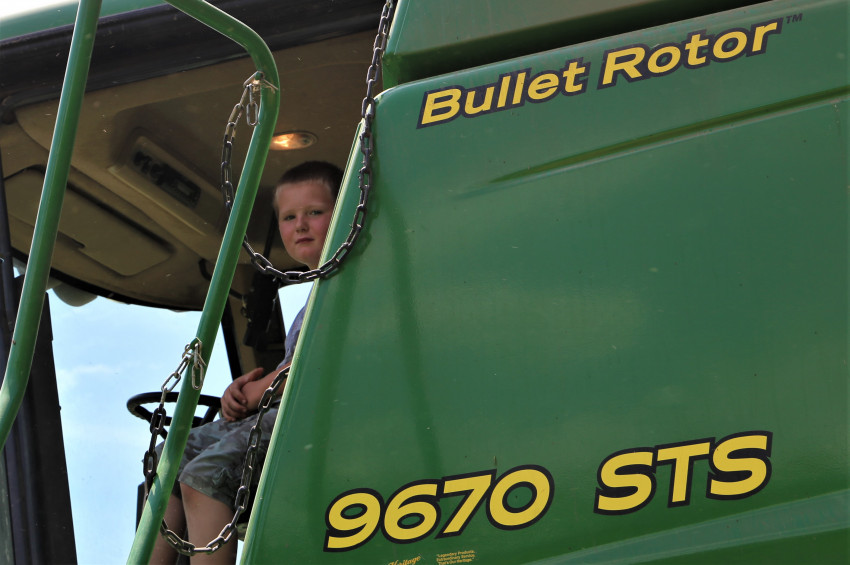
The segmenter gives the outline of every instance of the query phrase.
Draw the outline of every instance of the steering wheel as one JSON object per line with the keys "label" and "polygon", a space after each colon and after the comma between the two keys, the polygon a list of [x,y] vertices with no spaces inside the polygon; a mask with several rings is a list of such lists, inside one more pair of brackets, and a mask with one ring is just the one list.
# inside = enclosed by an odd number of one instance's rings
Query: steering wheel
{"label": "steering wheel", "polygon": [[[138,394],[131,397],[127,402],[127,407],[130,413],[150,423],[153,416],[152,412],[141,405],[146,404],[158,403],[162,397],[162,392],[148,392]],[[214,420],[221,407],[221,402],[219,397],[211,396],[203,394],[199,396],[198,405],[206,406],[207,410],[204,416],[194,416],[192,424],[193,428],[210,422]],[[176,402],[178,396],[178,392],[167,392],[165,398],[165,402]],[[172,418],[166,415],[164,426],[171,425]],[[160,434],[163,438],[167,437],[167,432],[163,429]]]}

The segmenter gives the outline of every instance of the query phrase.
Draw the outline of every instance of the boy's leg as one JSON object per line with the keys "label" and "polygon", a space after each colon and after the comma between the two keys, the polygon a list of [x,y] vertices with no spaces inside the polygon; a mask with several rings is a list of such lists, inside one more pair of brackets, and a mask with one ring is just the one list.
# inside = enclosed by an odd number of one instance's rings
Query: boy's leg
{"label": "boy's leg", "polygon": [[[229,506],[202,493],[185,484],[180,484],[190,541],[197,547],[203,547],[218,536],[233,517],[234,512]],[[235,564],[238,542],[235,533],[230,541],[214,553],[193,556],[191,562],[195,564]]]}
{"label": "boy's leg", "polygon": [[[169,499],[165,515],[165,521],[170,529],[176,532],[180,535],[185,531],[186,525],[186,521],[182,501],[172,494]],[[150,562],[151,564],[162,565],[168,564],[172,565],[177,561],[178,554],[161,535],[158,535],[155,543]]]}
{"label": "boy's leg", "polygon": [[[189,540],[196,546],[203,547],[220,535],[222,529],[233,519],[232,502],[222,502],[234,497],[240,484],[246,454],[247,440],[255,423],[255,419],[245,419],[237,422],[218,421],[195,429],[200,430],[208,428],[211,436],[216,438],[186,464],[179,477],[179,481],[189,533]],[[238,544],[235,534],[232,540],[213,554],[206,554],[193,558],[192,563],[234,563]],[[277,411],[273,407],[262,421],[263,434],[259,447],[263,453],[267,450]],[[259,471],[254,476],[254,487],[259,477]]]}

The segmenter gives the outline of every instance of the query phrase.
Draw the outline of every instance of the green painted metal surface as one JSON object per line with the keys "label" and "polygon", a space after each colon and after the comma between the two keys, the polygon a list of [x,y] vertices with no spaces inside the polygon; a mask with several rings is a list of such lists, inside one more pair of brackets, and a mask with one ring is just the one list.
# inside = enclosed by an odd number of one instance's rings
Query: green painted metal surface
{"label": "green painted metal surface", "polygon": [[[777,1],[501,62],[393,88],[381,96],[376,120],[377,180],[364,239],[340,274],[319,283],[313,293],[248,533],[245,563],[657,563],[847,562],[848,556],[848,409],[847,2],[827,0],[806,2]],[[349,176],[331,246],[342,241],[356,196],[356,175]],[[490,486],[474,513],[463,492]],[[642,52],[646,66],[628,66]]]}
{"label": "green painted metal surface", "polygon": [[[0,20],[0,41],[63,26],[73,25],[80,1],[69,1],[65,3],[60,3],[47,9],[38,9],[21,13],[10,17],[5,17]],[[104,0],[102,4],[102,8],[99,16],[104,17],[140,9],[163,5],[163,0]]]}
{"label": "green painted metal surface", "polygon": [[698,2],[683,2],[676,0],[526,0],[522,2],[511,0],[491,0],[471,2],[426,2],[415,0],[399,0],[393,33],[384,56],[384,82],[387,87],[440,74],[452,72],[505,59],[584,42],[637,29],[650,27],[752,4],[754,0],[706,0]]}

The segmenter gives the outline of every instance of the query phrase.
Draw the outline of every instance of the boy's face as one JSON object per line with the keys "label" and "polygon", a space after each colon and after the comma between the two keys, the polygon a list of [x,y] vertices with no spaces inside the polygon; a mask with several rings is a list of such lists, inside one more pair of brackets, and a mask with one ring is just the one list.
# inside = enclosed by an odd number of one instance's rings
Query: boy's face
{"label": "boy's face", "polygon": [[335,203],[331,191],[324,183],[317,181],[303,181],[305,182],[283,184],[278,187],[275,196],[277,206],[278,224],[282,242],[291,257],[313,269],[317,269]]}

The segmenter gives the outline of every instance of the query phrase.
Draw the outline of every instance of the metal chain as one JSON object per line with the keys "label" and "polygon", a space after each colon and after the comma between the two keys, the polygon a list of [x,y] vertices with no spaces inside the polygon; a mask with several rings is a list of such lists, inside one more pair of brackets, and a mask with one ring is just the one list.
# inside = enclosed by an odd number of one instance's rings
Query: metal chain
{"label": "metal chain", "polygon": [[237,529],[239,520],[248,507],[250,500],[251,486],[261,442],[262,434],[262,420],[270,409],[275,396],[289,374],[289,367],[285,367],[275,377],[272,383],[265,391],[259,405],[257,420],[251,429],[248,438],[248,445],[240,485],[237,491],[234,504],[235,510],[233,518],[221,531],[217,537],[209,542],[205,547],[198,547],[188,541],[183,539],[175,532],[169,529],[165,521],[160,524],[160,532],[169,544],[180,554],[190,556],[201,554],[212,554],[232,539],[233,534]]}
{"label": "metal chain", "polygon": [[[321,278],[328,278],[337,271],[350,252],[364,226],[368,200],[373,182],[373,173],[372,169],[374,149],[373,134],[373,123],[375,115],[376,102],[374,98],[376,86],[380,78],[380,62],[385,48],[395,0],[387,0],[382,11],[377,34],[373,46],[372,58],[366,77],[367,90],[361,106],[361,115],[363,126],[359,137],[362,156],[362,165],[358,173],[360,197],[347,238],[334,253],[330,259],[316,269],[305,271],[289,271],[283,272],[275,268],[267,258],[253,249],[246,236],[243,241],[243,246],[250,256],[252,264],[263,274],[272,276],[284,285],[308,282]],[[242,97],[232,112],[225,131],[222,154],[221,175],[221,185],[225,200],[225,205],[229,214],[233,201],[232,168],[231,164],[232,144],[236,125],[243,110],[250,107],[253,93],[257,92],[263,82],[261,72],[246,81]],[[252,125],[250,118],[249,112],[248,124]],[[247,97],[248,105],[244,105]]]}
{"label": "metal chain", "polygon": [[[152,413],[150,423],[151,438],[148,450],[145,454],[143,460],[146,495],[150,492],[158,465],[158,456],[155,450],[157,436],[165,437],[164,428],[167,420],[166,411],[164,405],[167,394],[173,390],[181,380],[183,374],[191,363],[191,375],[193,387],[199,390],[202,384],[206,365],[202,357],[202,341],[196,337],[190,343],[185,346],[182,358],[178,366],[166,379],[161,386],[161,395],[159,405]],[[199,373],[200,377],[200,384],[196,387],[196,377]]]}
{"label": "metal chain", "polygon": [[[222,149],[221,178],[221,188],[224,198],[225,207],[229,215],[232,208],[235,190],[232,180],[232,169],[231,162],[232,156],[233,140],[238,122],[245,110],[249,109],[246,118],[248,125],[252,126],[256,125],[256,118],[258,114],[258,107],[254,96],[264,84],[275,87],[265,80],[261,72],[257,72],[243,83],[243,91],[240,99],[231,112],[225,130]],[[254,120],[252,121],[251,109],[253,109]]]}

